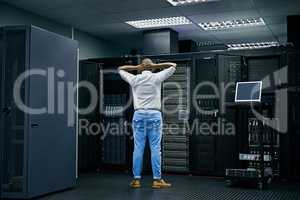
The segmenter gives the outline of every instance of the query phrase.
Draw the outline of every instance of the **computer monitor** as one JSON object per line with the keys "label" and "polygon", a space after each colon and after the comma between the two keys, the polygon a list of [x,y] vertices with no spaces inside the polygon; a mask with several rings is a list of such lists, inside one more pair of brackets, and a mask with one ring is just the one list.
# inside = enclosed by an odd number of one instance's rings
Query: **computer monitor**
{"label": "computer monitor", "polygon": [[237,82],[236,86],[235,101],[236,102],[260,102],[261,100],[262,85],[262,81],[252,81],[250,82]]}

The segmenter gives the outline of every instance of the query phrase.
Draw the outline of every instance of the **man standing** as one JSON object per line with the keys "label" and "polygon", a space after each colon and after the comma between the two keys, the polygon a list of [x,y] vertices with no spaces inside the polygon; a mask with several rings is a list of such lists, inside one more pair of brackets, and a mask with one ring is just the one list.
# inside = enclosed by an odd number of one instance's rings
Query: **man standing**
{"label": "man standing", "polygon": [[[133,154],[133,170],[134,180],[130,183],[131,187],[136,188],[141,187],[140,179],[141,179],[142,168],[144,151],[146,139],[148,138],[151,151],[151,160],[153,176],[153,181],[152,188],[166,188],[171,187],[171,184],[164,181],[161,177],[161,149],[162,127],[161,100],[161,84],[175,72],[176,64],[174,63],[165,63],[155,64],[149,59],[144,59],[140,65],[134,66],[129,65],[118,67],[119,73],[123,80],[129,83],[131,87],[133,95],[134,107],[135,110],[133,118],[134,151]],[[127,72],[132,71],[136,71],[136,70],[142,74],[134,75]],[[151,72],[156,69],[165,69],[157,73],[153,73]]]}

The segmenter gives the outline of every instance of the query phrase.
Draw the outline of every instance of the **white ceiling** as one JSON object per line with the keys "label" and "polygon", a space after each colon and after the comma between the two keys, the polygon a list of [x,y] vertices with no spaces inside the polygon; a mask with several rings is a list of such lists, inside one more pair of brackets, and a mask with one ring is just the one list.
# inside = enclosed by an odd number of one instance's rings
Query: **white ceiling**
{"label": "white ceiling", "polygon": [[[165,17],[179,16],[182,15],[187,17],[196,24],[171,27],[175,30],[179,32],[180,39],[191,39],[197,42],[228,43],[247,42],[278,41],[282,43],[286,43],[286,16],[291,15],[300,14],[300,0],[224,0],[217,2],[180,7],[174,7],[164,0],[60,0],[3,0],[8,3],[40,15],[74,27],[105,39],[114,41],[132,48],[139,48],[142,44],[142,31],[125,24],[125,21]],[[255,17],[261,17],[266,21],[266,26],[207,32],[202,29],[197,24],[201,22],[217,21],[229,19],[233,19],[254,18]]]}

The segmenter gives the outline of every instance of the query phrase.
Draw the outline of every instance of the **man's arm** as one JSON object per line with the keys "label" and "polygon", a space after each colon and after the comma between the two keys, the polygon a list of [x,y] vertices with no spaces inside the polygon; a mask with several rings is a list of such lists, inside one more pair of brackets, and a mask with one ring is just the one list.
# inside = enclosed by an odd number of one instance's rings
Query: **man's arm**
{"label": "man's arm", "polygon": [[176,70],[176,68],[177,64],[175,63],[160,63],[162,64],[157,64],[157,68],[167,68],[157,73],[156,74],[157,80],[161,82],[165,81],[167,79],[171,76],[173,75]]}
{"label": "man's arm", "polygon": [[119,70],[130,71],[134,71],[138,69],[139,65],[136,66],[132,65],[123,65],[125,66],[121,66],[117,69]]}
{"label": "man's arm", "polygon": [[136,75],[134,75],[130,73],[129,72],[129,71],[133,71],[137,70],[137,68],[138,66],[129,65],[126,65],[118,67],[118,71],[122,79],[129,83],[130,84],[131,84],[135,76]]}
{"label": "man's arm", "polygon": [[176,63],[168,62],[164,62],[166,63],[152,64],[149,66],[148,67],[148,68],[155,69],[165,69],[171,67],[172,67],[176,68],[177,64]]}
{"label": "man's arm", "polygon": [[163,69],[171,67],[176,67],[177,65],[176,63],[166,62],[165,63],[153,64],[155,63],[147,65],[143,64],[137,65],[136,66],[132,65],[127,65],[121,66],[117,69],[119,70],[130,71],[140,70],[149,69]]}

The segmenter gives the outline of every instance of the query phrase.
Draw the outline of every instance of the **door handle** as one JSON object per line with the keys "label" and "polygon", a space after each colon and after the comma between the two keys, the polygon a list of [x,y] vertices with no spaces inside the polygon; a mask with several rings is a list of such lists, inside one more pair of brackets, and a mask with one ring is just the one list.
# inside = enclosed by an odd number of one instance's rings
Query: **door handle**
{"label": "door handle", "polygon": [[32,123],[31,126],[33,128],[38,128],[39,126],[40,125],[36,123]]}

